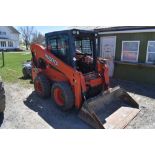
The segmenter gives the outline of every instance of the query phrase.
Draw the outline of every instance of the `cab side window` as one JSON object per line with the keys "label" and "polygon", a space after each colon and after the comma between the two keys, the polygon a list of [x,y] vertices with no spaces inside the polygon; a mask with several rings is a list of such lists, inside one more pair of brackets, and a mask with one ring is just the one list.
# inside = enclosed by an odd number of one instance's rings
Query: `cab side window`
{"label": "cab side window", "polygon": [[50,41],[49,39],[48,45],[50,50],[54,53],[58,52],[57,51],[57,40],[55,39],[51,39]]}

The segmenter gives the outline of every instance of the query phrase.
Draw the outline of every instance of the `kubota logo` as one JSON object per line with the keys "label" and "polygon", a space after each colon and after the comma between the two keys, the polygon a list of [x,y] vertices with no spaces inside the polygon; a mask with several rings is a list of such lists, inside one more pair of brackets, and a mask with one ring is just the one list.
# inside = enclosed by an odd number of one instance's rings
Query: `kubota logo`
{"label": "kubota logo", "polygon": [[58,64],[58,62],[53,58],[46,54],[45,57],[51,62],[57,66]]}

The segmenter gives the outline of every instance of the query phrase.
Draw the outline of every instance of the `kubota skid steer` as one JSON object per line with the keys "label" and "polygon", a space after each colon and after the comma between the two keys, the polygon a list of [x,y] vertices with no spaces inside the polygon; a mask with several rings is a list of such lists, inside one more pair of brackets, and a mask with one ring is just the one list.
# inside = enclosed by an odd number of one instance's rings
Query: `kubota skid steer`
{"label": "kubota skid steer", "polygon": [[109,87],[109,83],[108,68],[106,64],[106,61],[97,57],[97,51],[96,40],[97,34],[91,31],[72,29],[74,30],[68,30],[48,33],[45,35],[46,41],[46,49],[40,45],[36,44],[31,44],[32,60],[32,78],[34,82],[35,91],[43,98],[51,96],[53,100],[60,108],[64,110],[68,110],[75,106],[79,111],[79,117],[88,123],[95,128],[123,128],[137,115],[139,111],[139,107],[135,100],[126,92],[122,89],[118,87],[111,89]]}

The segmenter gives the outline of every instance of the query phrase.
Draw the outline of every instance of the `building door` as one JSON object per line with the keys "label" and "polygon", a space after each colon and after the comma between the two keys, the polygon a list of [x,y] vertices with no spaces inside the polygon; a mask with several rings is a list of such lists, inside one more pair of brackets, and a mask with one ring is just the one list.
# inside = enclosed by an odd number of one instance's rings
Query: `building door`
{"label": "building door", "polygon": [[109,76],[112,77],[114,73],[114,64],[115,54],[116,40],[116,36],[109,36],[105,37],[101,37],[100,40],[100,56],[104,58],[105,59],[107,59],[107,63],[109,67]]}

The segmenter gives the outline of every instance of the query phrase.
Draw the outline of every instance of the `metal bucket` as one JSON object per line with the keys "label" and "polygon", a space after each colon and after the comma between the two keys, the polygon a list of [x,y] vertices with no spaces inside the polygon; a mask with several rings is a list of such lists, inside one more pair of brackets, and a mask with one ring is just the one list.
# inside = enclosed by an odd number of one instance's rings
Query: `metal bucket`
{"label": "metal bucket", "polygon": [[128,124],[139,112],[139,106],[137,102],[124,90],[119,87],[116,87],[112,89],[111,90],[109,93],[105,93],[101,94],[94,98],[85,101],[79,113],[79,117],[84,121],[91,125],[91,126],[95,128],[108,129],[115,129],[125,128]]}

